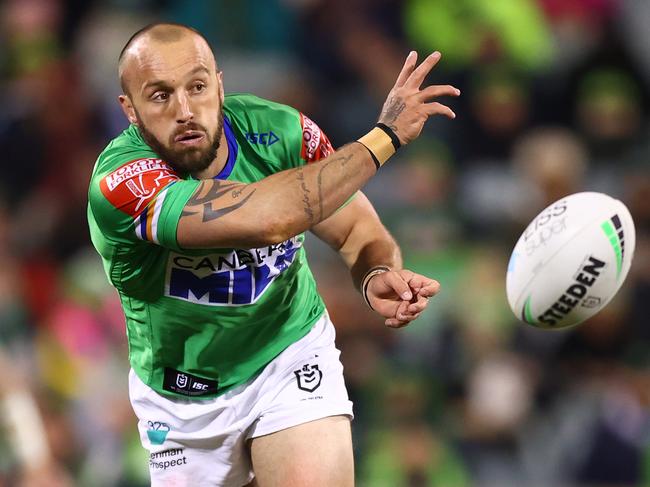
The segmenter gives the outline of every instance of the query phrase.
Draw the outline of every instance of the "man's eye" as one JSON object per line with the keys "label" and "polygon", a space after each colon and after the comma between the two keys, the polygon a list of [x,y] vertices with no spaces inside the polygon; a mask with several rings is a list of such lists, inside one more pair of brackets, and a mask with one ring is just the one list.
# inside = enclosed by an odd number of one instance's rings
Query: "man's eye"
{"label": "man's eye", "polygon": [[169,94],[165,92],[157,92],[152,96],[152,100],[157,101],[165,101],[169,98]]}
{"label": "man's eye", "polygon": [[206,86],[204,83],[198,83],[194,85],[194,88],[195,92],[199,93],[205,90]]}

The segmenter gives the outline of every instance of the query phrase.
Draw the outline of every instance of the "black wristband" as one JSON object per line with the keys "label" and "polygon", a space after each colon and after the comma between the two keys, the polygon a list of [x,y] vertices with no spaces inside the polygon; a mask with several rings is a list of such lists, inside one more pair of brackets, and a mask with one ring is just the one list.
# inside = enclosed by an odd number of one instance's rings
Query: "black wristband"
{"label": "black wristband", "polygon": [[391,139],[393,146],[396,151],[401,147],[401,143],[399,139],[392,129],[385,124],[380,122],[379,121],[376,125],[376,127],[377,127],[384,131]]}

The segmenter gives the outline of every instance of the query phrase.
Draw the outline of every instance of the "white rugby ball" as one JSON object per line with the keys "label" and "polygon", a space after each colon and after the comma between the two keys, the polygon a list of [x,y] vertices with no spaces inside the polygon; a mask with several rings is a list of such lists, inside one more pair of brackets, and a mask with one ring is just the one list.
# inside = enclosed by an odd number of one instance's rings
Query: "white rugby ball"
{"label": "white rugby ball", "polygon": [[630,269],[635,247],[635,228],[630,213],[623,203],[603,193],[591,192],[581,192],[562,198],[546,208],[532,220],[515,245],[508,266],[506,282],[507,297],[511,308],[517,317],[528,324],[545,329],[558,329],[576,325],[594,315],[608,303],[619,289]]}

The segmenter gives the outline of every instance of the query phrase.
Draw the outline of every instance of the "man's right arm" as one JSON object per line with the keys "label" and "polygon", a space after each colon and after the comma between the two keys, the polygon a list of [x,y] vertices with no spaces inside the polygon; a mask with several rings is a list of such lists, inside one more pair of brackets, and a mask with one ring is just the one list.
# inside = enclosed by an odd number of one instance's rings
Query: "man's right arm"
{"label": "man's right arm", "polygon": [[[202,181],[196,191],[186,204],[177,227],[177,241],[181,248],[211,248],[216,247],[253,248],[281,242],[310,228],[332,214],[376,173],[375,157],[371,155],[373,148],[357,143],[350,143],[318,162],[277,173],[252,184],[215,180]],[[407,58],[400,74],[383,107],[379,122],[390,128],[403,146],[419,136],[427,117],[440,113],[454,119],[455,115],[447,106],[429,100],[444,95],[456,96],[461,92],[450,86],[430,86],[420,90],[423,80],[440,58],[440,53],[431,54],[416,68],[417,57],[413,51]]]}

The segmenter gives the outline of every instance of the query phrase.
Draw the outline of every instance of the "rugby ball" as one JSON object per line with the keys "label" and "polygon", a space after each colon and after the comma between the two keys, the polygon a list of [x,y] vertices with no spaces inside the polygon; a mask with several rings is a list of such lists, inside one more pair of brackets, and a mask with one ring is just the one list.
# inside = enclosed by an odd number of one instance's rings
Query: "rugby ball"
{"label": "rugby ball", "polygon": [[532,220],[515,245],[507,268],[506,287],[508,302],[515,315],[524,322],[540,328],[559,329],[576,325],[594,315],[610,301],[625,280],[631,265],[635,247],[635,228],[630,213],[623,203],[603,193],[591,192],[581,192],[564,197],[547,207]]}

